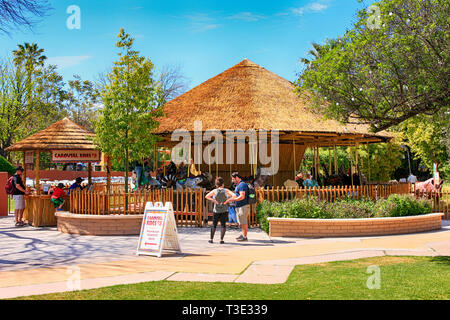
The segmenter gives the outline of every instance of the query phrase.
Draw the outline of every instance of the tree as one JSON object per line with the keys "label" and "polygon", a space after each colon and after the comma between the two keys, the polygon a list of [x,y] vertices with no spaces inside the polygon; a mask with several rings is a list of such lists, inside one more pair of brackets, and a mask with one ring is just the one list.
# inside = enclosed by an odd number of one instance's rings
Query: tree
{"label": "tree", "polygon": [[383,130],[421,113],[431,115],[443,109],[449,111],[450,49],[449,20],[450,2],[442,0],[383,0],[375,4],[381,11],[380,25],[372,26],[367,22],[374,17],[368,10],[363,10],[358,13],[358,19],[353,28],[337,39],[331,39],[321,46],[315,46],[315,52],[320,53],[311,60],[302,60],[307,63],[297,82],[299,94],[309,93],[312,108],[327,117],[336,119],[346,123],[368,123],[374,131]]}
{"label": "tree", "polygon": [[442,177],[448,177],[450,174],[449,159],[450,159],[449,150],[447,146],[449,135],[450,120],[448,114],[439,111],[437,114],[432,116],[422,115],[417,116],[406,121],[400,127],[404,133],[407,143],[410,147],[416,159],[421,159],[427,168],[432,171],[434,162],[438,165],[438,170],[441,171]]}
{"label": "tree", "polygon": [[134,40],[121,28],[116,45],[121,51],[119,55],[119,60],[115,62],[111,72],[106,75],[106,84],[99,93],[104,106],[99,110],[100,114],[96,126],[96,137],[94,141],[105,153],[111,155],[115,160],[120,159],[124,161],[125,171],[125,192],[128,192],[128,165],[130,161],[143,159],[149,152],[158,138],[151,133],[159,124],[156,119],[162,116],[162,106],[164,102],[163,93],[160,83],[154,79],[154,67],[151,61],[132,49]]}
{"label": "tree", "polygon": [[32,102],[32,87],[33,75],[37,67],[43,66],[45,61],[47,57],[43,55],[44,49],[39,49],[37,44],[33,43],[33,44],[26,43],[23,45],[18,45],[19,49],[13,51],[15,65],[19,68],[23,68],[26,70],[27,78],[27,90],[28,102],[31,106]]}
{"label": "tree", "polygon": [[69,117],[76,123],[89,130],[93,130],[98,115],[98,111],[96,108],[96,104],[98,101],[99,94],[93,83],[87,80],[82,80],[80,76],[74,75],[75,80],[68,80],[69,88],[68,97],[69,103],[68,107]]}
{"label": "tree", "polygon": [[25,27],[31,28],[40,20],[32,17],[43,18],[50,9],[50,7],[47,0],[0,0],[0,33],[9,34],[12,29],[16,28]]}
{"label": "tree", "polygon": [[62,77],[56,71],[56,66],[49,66],[37,68],[32,72],[32,81],[30,82],[29,74],[22,66],[18,66],[8,61],[0,65],[0,154],[4,156],[10,156],[3,150],[15,142],[28,136],[56,121],[64,117],[65,113],[66,94]]}
{"label": "tree", "polygon": [[388,143],[381,143],[366,145],[362,145],[359,150],[359,162],[361,171],[370,181],[379,182],[386,182],[392,179],[395,171],[402,163],[402,158],[404,155],[404,150],[401,148],[402,138],[400,134]]}
{"label": "tree", "polygon": [[160,75],[160,82],[164,93],[163,96],[165,101],[171,100],[175,98],[186,91],[187,89],[186,79],[185,78],[181,71],[181,67],[178,65],[167,65],[162,68]]}

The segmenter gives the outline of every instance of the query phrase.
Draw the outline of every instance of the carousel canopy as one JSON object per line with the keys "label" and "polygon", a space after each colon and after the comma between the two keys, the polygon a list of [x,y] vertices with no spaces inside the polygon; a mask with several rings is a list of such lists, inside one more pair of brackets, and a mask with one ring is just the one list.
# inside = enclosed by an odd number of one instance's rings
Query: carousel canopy
{"label": "carousel canopy", "polygon": [[40,131],[5,149],[7,151],[16,151],[49,150],[95,150],[96,148],[92,140],[95,134],[66,118],[65,118]]}
{"label": "carousel canopy", "polygon": [[172,132],[178,129],[185,129],[194,133],[194,121],[202,120],[202,131],[213,129],[224,131],[231,129],[280,130],[280,142],[284,141],[295,142],[300,144],[320,146],[335,145],[352,145],[356,143],[383,142],[388,141],[391,137],[388,133],[384,132],[377,134],[369,133],[367,125],[343,125],[333,120],[324,120],[321,115],[312,113],[308,108],[306,101],[298,96],[294,91],[294,85],[287,80],[246,59],[238,64],[167,103],[164,107],[165,117],[160,119],[160,125],[156,132],[161,136],[166,136],[166,142]]}

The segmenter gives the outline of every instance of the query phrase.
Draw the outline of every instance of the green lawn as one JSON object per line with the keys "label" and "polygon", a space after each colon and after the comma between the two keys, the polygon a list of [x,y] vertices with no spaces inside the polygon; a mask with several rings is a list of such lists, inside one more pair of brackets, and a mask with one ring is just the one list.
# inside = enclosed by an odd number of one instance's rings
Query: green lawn
{"label": "green lawn", "polygon": [[[212,283],[163,281],[142,283],[133,285],[122,285],[91,290],[26,297],[20,299],[105,299],[109,300],[116,299],[124,300],[129,299],[149,299],[153,300],[164,299],[183,300],[188,299],[201,300],[216,299],[221,300],[272,299],[276,300],[343,299],[428,299],[446,300],[450,299],[450,257],[377,257],[357,260],[298,266],[294,269],[286,283],[274,285],[262,285],[235,283]],[[380,266],[380,289],[368,289],[366,284],[371,274],[366,273],[367,268],[372,265]]]}

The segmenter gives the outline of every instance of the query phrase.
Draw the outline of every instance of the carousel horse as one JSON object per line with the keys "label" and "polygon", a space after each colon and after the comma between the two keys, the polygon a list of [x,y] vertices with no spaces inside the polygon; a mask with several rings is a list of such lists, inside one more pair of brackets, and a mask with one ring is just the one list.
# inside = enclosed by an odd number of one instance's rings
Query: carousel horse
{"label": "carousel horse", "polygon": [[263,188],[270,187],[269,183],[270,179],[270,176],[266,175],[259,175],[254,179],[253,186],[256,188]]}

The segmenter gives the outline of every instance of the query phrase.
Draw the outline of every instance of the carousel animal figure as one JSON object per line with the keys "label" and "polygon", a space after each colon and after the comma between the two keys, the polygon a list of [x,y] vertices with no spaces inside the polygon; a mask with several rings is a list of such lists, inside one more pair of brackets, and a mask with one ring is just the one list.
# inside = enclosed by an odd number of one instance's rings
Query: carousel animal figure
{"label": "carousel animal figure", "polygon": [[196,185],[202,188],[204,188],[208,191],[214,189],[214,187],[213,176],[208,172],[204,172],[195,178],[199,178],[199,180],[200,181],[196,182]]}
{"label": "carousel animal figure", "polygon": [[297,188],[299,187],[298,183],[294,180],[289,179],[285,181],[283,185],[288,188]]}
{"label": "carousel animal figure", "polygon": [[[325,173],[324,185],[327,186],[342,186],[344,185],[343,176],[345,176],[345,171],[344,173],[343,167],[341,167],[338,174],[335,174],[329,175],[328,171],[325,165],[323,164],[322,163],[323,170]],[[344,174],[344,175],[342,174],[343,172]]]}
{"label": "carousel animal figure", "polygon": [[268,175],[258,175],[254,180],[253,184],[254,188],[269,188],[271,187],[269,183],[270,179],[270,176]]}
{"label": "carousel animal figure", "polygon": [[442,180],[439,184],[435,184],[434,179],[432,178],[429,179],[423,182],[416,182],[415,184],[415,188],[416,192],[435,193],[439,193],[443,184],[444,184],[444,180]]}
{"label": "carousel animal figure", "polygon": [[166,188],[176,188],[177,180],[176,175],[171,173],[169,173],[162,178],[160,182],[161,183],[161,187]]}
{"label": "carousel animal figure", "polygon": [[295,178],[295,180],[299,187],[303,187],[304,176],[303,172],[299,172]]}

